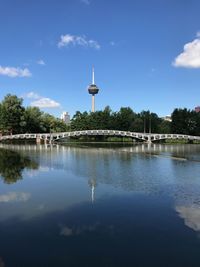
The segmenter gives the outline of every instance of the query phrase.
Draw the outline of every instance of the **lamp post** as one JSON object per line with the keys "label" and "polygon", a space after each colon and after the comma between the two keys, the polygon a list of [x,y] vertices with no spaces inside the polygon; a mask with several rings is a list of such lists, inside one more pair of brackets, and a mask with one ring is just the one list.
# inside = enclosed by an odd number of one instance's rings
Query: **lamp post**
{"label": "lamp post", "polygon": [[149,112],[149,129],[148,142],[149,144],[153,143],[151,141],[151,112]]}
{"label": "lamp post", "polygon": [[149,134],[151,134],[151,111],[149,114]]}
{"label": "lamp post", "polygon": [[144,115],[144,133],[146,133],[146,119]]}

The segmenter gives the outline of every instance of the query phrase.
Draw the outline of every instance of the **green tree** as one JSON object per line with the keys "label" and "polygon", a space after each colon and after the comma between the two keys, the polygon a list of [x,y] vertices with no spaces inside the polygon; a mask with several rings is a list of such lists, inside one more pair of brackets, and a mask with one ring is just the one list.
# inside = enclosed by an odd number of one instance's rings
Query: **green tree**
{"label": "green tree", "polygon": [[172,116],[172,122],[171,124],[172,132],[175,133],[190,135],[199,135],[200,133],[200,115],[194,111],[191,111],[185,108],[183,109],[177,109],[177,108],[173,111]]}
{"label": "green tree", "polygon": [[106,106],[102,112],[102,117],[101,115],[103,123],[102,127],[104,127],[104,129],[113,129],[113,113],[110,107],[108,106]]}
{"label": "green tree", "polygon": [[20,133],[22,133],[23,132],[26,125],[25,118],[25,110],[23,106],[22,107],[22,102],[23,102],[22,98],[18,98],[16,95],[12,95],[8,94],[3,100],[1,104],[1,118],[0,116],[1,121],[0,126],[1,124],[1,130],[5,132]]}
{"label": "green tree", "polygon": [[89,122],[89,116],[87,112],[80,113],[82,112],[78,111],[77,111],[73,117],[71,121],[71,129],[74,130],[86,130],[90,129]]}
{"label": "green tree", "polygon": [[3,114],[2,109],[2,105],[0,102],[0,130],[2,133],[3,129]]}
{"label": "green tree", "polygon": [[112,116],[112,111],[109,106],[106,106],[103,111],[98,111],[89,113],[87,117],[87,121],[89,126],[89,129],[113,129]]}
{"label": "green tree", "polygon": [[160,125],[162,121],[161,117],[160,119],[156,113],[152,113],[148,110],[149,111],[142,111],[142,112],[138,114],[138,116],[143,122],[143,131],[147,133],[151,132],[152,133],[158,133],[159,131],[159,125]]}
{"label": "green tree", "polygon": [[48,132],[46,133],[53,132],[63,132],[67,130],[68,129],[66,124],[62,121],[60,119],[56,118],[53,116],[47,113],[43,113],[41,117],[40,125],[41,129],[41,132]]}
{"label": "green tree", "polygon": [[50,125],[51,131],[52,132],[62,132],[69,131],[69,126],[67,125],[61,120],[57,118],[53,118]]}
{"label": "green tree", "polygon": [[43,123],[42,119],[43,111],[42,113],[38,107],[27,107],[25,111],[25,122],[26,120],[25,132],[32,133],[39,133],[44,131]]}
{"label": "green tree", "polygon": [[136,119],[136,115],[130,107],[121,107],[119,112],[114,115],[115,119],[114,117],[115,125],[115,129],[127,131],[134,131],[134,120]]}
{"label": "green tree", "polygon": [[137,116],[134,121],[134,131],[137,132],[144,132],[144,123],[145,123],[143,119],[144,118],[142,118],[139,116]]}
{"label": "green tree", "polygon": [[159,126],[159,133],[162,133],[167,134],[171,133],[171,122],[170,121],[162,120]]}

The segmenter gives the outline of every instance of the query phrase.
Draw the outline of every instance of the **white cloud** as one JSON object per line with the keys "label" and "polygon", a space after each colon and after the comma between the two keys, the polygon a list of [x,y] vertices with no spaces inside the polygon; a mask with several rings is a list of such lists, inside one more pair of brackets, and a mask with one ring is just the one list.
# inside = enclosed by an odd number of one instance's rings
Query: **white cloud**
{"label": "white cloud", "polygon": [[6,203],[9,202],[26,202],[28,199],[29,201],[30,195],[31,197],[30,193],[18,192],[8,192],[10,193],[0,195],[0,202]]}
{"label": "white cloud", "polygon": [[37,64],[44,66],[47,64],[44,62],[45,61],[41,59],[37,61]]}
{"label": "white cloud", "polygon": [[69,45],[70,43],[74,43],[75,42],[74,37],[73,35],[67,34],[65,35],[61,35],[60,42],[59,40],[58,46],[59,48],[65,46]]}
{"label": "white cloud", "polygon": [[200,31],[198,31],[196,35],[199,39],[200,36]]}
{"label": "white cloud", "polygon": [[28,77],[32,76],[32,75],[28,68],[20,69],[22,68],[16,67],[18,68],[12,67],[4,67],[0,66],[0,75],[3,75],[14,78],[15,77]]}
{"label": "white cloud", "polygon": [[40,97],[38,94],[32,91],[27,93],[23,96],[26,98],[35,99],[39,99]]}
{"label": "white cloud", "polygon": [[85,37],[87,36],[79,36],[68,34],[64,35],[61,35],[60,40],[58,43],[58,46],[59,48],[64,47],[71,45],[77,46],[75,45],[77,45],[85,47],[92,48],[99,50],[101,48],[98,42],[94,40],[90,39],[89,40]]}
{"label": "white cloud", "polygon": [[60,103],[57,102],[49,98],[41,96],[38,94],[32,91],[29,92],[23,95],[24,98],[33,99],[35,99],[35,101],[33,101],[29,104],[32,106],[42,108],[56,108],[61,106]]}
{"label": "white cloud", "polygon": [[81,2],[87,5],[90,5],[90,1],[88,0],[81,0]]}
{"label": "white cloud", "polygon": [[200,32],[197,33],[197,38],[195,39],[191,42],[185,44],[184,47],[183,52],[176,57],[173,63],[174,66],[176,67],[195,68],[200,68]]}
{"label": "white cloud", "polygon": [[31,106],[33,106],[41,108],[55,108],[60,107],[60,104],[57,102],[49,98],[47,98],[43,97],[35,101],[31,102]]}

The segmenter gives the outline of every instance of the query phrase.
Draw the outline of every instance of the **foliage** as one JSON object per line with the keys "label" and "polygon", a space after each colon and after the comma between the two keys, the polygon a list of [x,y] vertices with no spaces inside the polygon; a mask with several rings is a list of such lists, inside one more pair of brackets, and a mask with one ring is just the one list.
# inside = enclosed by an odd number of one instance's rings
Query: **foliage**
{"label": "foliage", "polygon": [[171,122],[170,121],[162,120],[160,124],[159,125],[159,131],[157,132],[165,134],[171,133]]}
{"label": "foliage", "polygon": [[192,110],[192,111],[185,108],[183,109],[177,109],[177,108],[173,111],[172,116],[172,122],[171,127],[172,133],[177,133],[189,135],[200,135],[200,113],[198,113]]}
{"label": "foliage", "polygon": [[172,122],[159,118],[157,114],[149,111],[143,111],[139,113],[135,113],[130,107],[123,107],[117,112],[113,112],[110,107],[106,107],[103,111],[98,111],[91,113],[77,111],[72,120],[71,125],[73,130],[103,129],[108,129],[130,131],[138,132],[155,133],[174,133],[190,135],[200,135],[200,113],[196,113],[195,111],[187,110],[186,108],[182,109],[174,109],[172,116]]}
{"label": "foliage", "polygon": [[121,107],[118,112],[113,112],[108,105],[102,111],[90,112],[91,113],[77,111],[73,117],[70,125],[67,125],[59,119],[49,114],[42,112],[38,107],[23,107],[23,99],[16,96],[16,95],[7,94],[0,104],[0,131],[5,134],[10,133],[38,133],[61,132],[73,130],[107,129],[152,133],[174,133],[192,135],[200,135],[200,113],[186,109],[174,109],[172,116],[172,122],[166,121],[158,116],[156,113],[151,113],[149,110],[136,113],[129,107]]}
{"label": "foliage", "polygon": [[77,111],[72,119],[71,124],[71,130],[78,130],[101,129],[105,129],[122,130],[127,131],[161,133],[164,131],[164,133],[170,133],[170,122],[166,122],[162,119],[158,117],[158,115],[149,111],[143,111],[137,114],[129,107],[121,107],[119,112],[113,112],[108,106],[102,111],[98,111],[90,113]]}
{"label": "foliage", "polygon": [[42,113],[39,109],[40,108],[34,107],[27,107],[25,111],[25,118],[26,124],[25,131],[30,133],[34,133],[43,132],[43,130]]}
{"label": "foliage", "polygon": [[42,112],[39,108],[35,107],[28,107],[26,108],[22,106],[23,100],[22,98],[19,98],[15,95],[7,94],[0,105],[0,130],[5,134],[11,133],[15,134],[20,133],[49,133],[50,131],[55,132],[61,132],[69,130],[69,126],[67,126],[64,122],[57,118],[49,114]]}
{"label": "foliage", "polygon": [[14,151],[12,151],[4,149],[0,149],[0,175],[1,175],[4,182],[8,184],[14,183],[18,181],[16,180],[22,179],[22,172],[25,168],[32,169],[36,169],[38,168],[38,164],[37,163],[32,161],[27,157],[25,157]]}
{"label": "foliage", "polygon": [[1,118],[0,124],[0,128],[6,132],[19,133],[23,132],[24,127],[26,123],[25,120],[24,116],[25,110],[23,106],[22,107],[22,102],[23,102],[22,98],[18,98],[17,96],[8,94],[4,99],[1,104],[1,110],[0,108],[1,113],[0,120]]}

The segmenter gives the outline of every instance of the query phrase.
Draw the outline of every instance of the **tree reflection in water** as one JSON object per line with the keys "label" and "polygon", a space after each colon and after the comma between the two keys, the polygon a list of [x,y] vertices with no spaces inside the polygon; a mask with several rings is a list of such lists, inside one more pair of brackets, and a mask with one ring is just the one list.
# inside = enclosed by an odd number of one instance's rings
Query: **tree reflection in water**
{"label": "tree reflection in water", "polygon": [[0,267],[5,267],[3,260],[0,258]]}
{"label": "tree reflection in water", "polygon": [[22,172],[25,168],[32,169],[36,169],[38,168],[38,164],[30,159],[30,158],[24,156],[14,151],[9,150],[5,149],[0,149],[0,175],[1,175],[4,182],[5,183],[9,184],[17,182],[20,179],[22,179]]}

